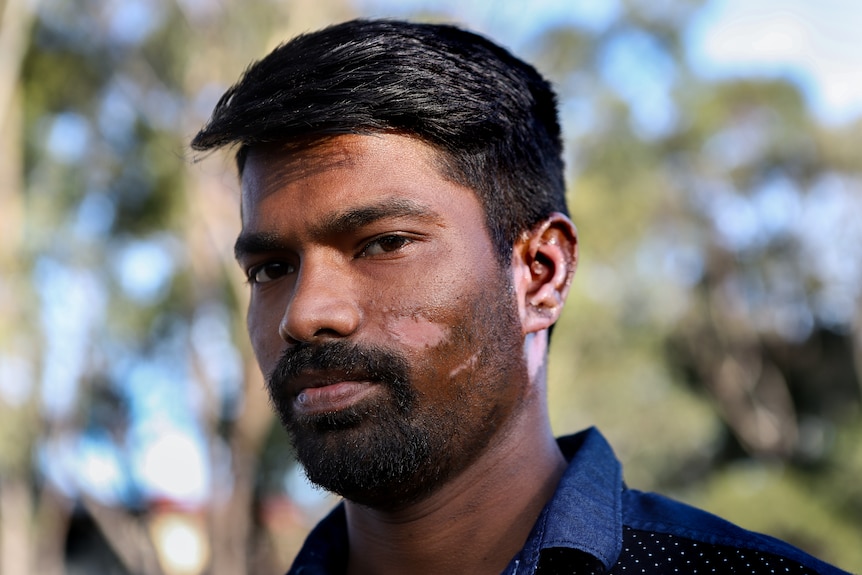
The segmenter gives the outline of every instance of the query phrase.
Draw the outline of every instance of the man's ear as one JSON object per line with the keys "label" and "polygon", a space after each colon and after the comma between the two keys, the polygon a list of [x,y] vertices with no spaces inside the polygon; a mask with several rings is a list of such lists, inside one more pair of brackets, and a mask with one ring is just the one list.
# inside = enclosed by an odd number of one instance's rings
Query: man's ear
{"label": "man's ear", "polygon": [[564,214],[555,212],[519,237],[513,247],[512,266],[521,322],[524,333],[533,333],[549,328],[560,316],[578,261],[578,244],[576,227]]}

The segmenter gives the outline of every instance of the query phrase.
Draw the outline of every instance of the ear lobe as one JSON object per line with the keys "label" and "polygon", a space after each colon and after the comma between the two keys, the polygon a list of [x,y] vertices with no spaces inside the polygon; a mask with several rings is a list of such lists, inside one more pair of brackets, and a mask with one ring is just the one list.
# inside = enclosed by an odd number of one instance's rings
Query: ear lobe
{"label": "ear lobe", "polygon": [[549,328],[560,316],[578,261],[577,231],[571,221],[563,214],[555,213],[521,236],[515,244],[513,252],[513,264],[515,287],[518,298],[520,317],[525,334],[536,332]]}

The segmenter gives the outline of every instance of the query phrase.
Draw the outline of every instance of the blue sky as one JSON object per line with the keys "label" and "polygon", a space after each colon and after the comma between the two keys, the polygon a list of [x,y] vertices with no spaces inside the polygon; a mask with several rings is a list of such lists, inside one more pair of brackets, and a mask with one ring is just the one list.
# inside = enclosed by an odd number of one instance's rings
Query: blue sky
{"label": "blue sky", "polygon": [[740,75],[769,76],[783,75],[794,79],[806,94],[809,104],[819,118],[830,123],[842,123],[859,117],[862,111],[862,2],[856,0],[714,0],[708,3],[688,35],[692,61],[705,75],[716,77]]}
{"label": "blue sky", "polygon": [[[844,123],[862,115],[862,3],[858,0],[707,0],[686,36],[692,61],[698,71],[706,77],[753,76],[768,77],[781,76],[793,79],[803,90],[813,111],[825,122]],[[519,0],[490,0],[466,3],[460,0],[354,0],[363,13],[370,16],[406,16],[415,14],[417,10],[449,15],[455,20],[489,36],[518,52],[523,50],[522,42],[549,24],[571,23],[593,30],[600,30],[614,19],[620,9],[620,0],[536,0],[527,4]],[[670,9],[676,2],[672,0],[639,0],[643,4],[658,11]]]}

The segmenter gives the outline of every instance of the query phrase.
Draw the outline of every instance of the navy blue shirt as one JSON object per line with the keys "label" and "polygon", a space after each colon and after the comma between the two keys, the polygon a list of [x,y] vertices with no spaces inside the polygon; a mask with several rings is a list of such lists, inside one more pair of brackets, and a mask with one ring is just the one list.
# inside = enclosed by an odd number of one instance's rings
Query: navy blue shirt
{"label": "navy blue shirt", "polygon": [[[521,551],[511,561],[504,575],[597,575],[682,574],[691,575],[720,573],[833,575],[843,572],[780,540],[745,530],[713,515],[660,495],[628,489],[623,483],[621,466],[608,443],[595,428],[559,439],[558,443],[569,464],[554,495],[542,511]],[[343,575],[346,570],[348,545],[344,505],[340,505],[312,531],[287,575]]]}

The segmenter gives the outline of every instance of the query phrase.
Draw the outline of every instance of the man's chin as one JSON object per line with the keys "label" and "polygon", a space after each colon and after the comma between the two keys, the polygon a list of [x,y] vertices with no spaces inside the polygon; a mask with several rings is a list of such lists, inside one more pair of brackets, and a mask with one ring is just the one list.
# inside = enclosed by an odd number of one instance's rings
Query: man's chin
{"label": "man's chin", "polygon": [[368,415],[365,411],[354,408],[349,408],[336,411],[314,414],[302,414],[292,413],[286,418],[282,416],[282,422],[291,434],[323,434],[352,429],[361,425],[363,421],[367,419]]}
{"label": "man's chin", "polygon": [[357,418],[341,411],[327,417],[315,416],[313,422],[292,421],[288,430],[298,460],[303,466],[309,481],[322,488],[363,506],[391,509],[406,505],[424,497],[440,475],[429,469],[432,450],[427,433],[404,421],[396,423],[391,420],[381,423],[380,419]]}

